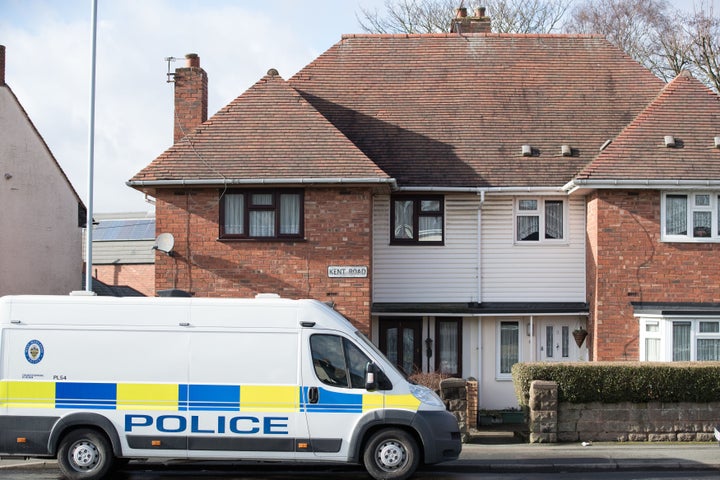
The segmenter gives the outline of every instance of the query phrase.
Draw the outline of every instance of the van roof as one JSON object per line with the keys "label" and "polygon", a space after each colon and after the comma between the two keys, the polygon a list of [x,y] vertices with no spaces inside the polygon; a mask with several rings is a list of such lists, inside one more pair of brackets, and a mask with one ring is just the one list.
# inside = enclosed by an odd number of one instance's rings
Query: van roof
{"label": "van roof", "polygon": [[17,323],[57,325],[139,326],[192,326],[234,328],[274,328],[297,329],[300,325],[354,331],[355,327],[344,317],[322,302],[310,299],[293,299],[265,296],[257,298],[158,297],[51,296],[20,295],[0,297],[0,323]]}

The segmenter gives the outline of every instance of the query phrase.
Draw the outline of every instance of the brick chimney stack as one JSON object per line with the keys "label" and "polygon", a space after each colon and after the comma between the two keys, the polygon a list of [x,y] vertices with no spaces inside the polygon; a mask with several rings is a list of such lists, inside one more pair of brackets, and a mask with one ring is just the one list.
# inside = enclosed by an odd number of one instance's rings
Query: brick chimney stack
{"label": "brick chimney stack", "polygon": [[6,48],[4,45],[0,45],[0,86],[6,85],[5,84],[5,52]]}
{"label": "brick chimney stack", "polygon": [[176,143],[196,128],[207,119],[208,101],[208,81],[207,74],[200,66],[200,59],[197,54],[191,53],[186,55],[186,67],[175,69],[174,82],[175,115],[174,124],[174,142]]}
{"label": "brick chimney stack", "polygon": [[491,33],[491,21],[489,17],[485,16],[485,8],[481,7],[474,10],[474,16],[470,17],[467,16],[467,8],[462,7],[456,9],[456,16],[452,20],[450,29],[451,33],[458,33],[462,34],[469,33]]}

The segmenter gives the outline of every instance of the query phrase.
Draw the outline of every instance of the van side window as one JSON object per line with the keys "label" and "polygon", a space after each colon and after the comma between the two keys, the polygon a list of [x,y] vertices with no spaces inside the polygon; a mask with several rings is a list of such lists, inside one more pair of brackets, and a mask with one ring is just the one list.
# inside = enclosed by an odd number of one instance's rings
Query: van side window
{"label": "van side window", "polygon": [[368,357],[351,342],[343,337],[332,335],[317,334],[311,336],[310,343],[314,369],[319,380],[328,385],[349,388],[365,388],[365,368],[369,361]]}

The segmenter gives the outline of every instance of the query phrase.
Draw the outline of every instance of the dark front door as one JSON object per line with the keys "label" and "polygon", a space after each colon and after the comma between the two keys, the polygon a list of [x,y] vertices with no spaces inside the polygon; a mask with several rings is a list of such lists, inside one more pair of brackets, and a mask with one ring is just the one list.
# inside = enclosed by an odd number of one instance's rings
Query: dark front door
{"label": "dark front door", "polygon": [[396,318],[380,317],[379,322],[380,333],[379,331],[380,348],[387,358],[408,375],[421,371],[422,361],[422,348],[421,342],[422,318],[418,317],[410,317]]}

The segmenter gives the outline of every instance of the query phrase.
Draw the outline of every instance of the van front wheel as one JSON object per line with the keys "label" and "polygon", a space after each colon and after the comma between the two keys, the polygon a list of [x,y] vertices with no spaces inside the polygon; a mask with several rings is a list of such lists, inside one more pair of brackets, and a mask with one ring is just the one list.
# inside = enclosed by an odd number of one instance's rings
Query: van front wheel
{"label": "van front wheel", "polygon": [[90,429],[78,429],[67,434],[61,442],[58,451],[58,464],[65,477],[71,480],[93,480],[103,478],[109,471],[112,465],[112,451],[108,439],[102,434]]}
{"label": "van front wheel", "polygon": [[398,429],[386,429],[375,433],[368,441],[363,457],[366,470],[375,480],[404,480],[414,473],[419,463],[419,452],[417,444],[413,437],[405,431]]}

